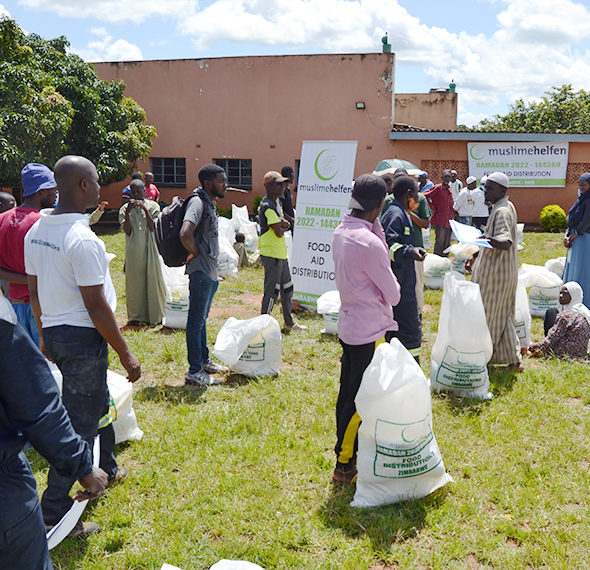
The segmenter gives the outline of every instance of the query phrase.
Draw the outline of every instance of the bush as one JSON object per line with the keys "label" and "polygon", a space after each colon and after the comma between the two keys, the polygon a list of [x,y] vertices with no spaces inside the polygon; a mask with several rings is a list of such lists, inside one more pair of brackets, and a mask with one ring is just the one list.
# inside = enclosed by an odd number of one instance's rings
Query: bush
{"label": "bush", "polygon": [[232,219],[232,208],[225,208],[221,207],[218,205],[216,205],[216,209],[219,216],[224,217],[230,219]]}
{"label": "bush", "polygon": [[543,208],[540,213],[540,223],[543,228],[549,231],[556,232],[566,227],[566,213],[559,205],[548,205]]}
{"label": "bush", "polygon": [[264,196],[258,195],[254,197],[253,202],[253,213],[255,216],[258,212],[259,207],[261,202]]}

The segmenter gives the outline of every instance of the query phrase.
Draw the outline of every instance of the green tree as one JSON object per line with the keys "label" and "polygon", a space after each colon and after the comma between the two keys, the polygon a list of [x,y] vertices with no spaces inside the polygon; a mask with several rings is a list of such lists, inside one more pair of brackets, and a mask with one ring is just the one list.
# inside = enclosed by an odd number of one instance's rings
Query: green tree
{"label": "green tree", "polygon": [[102,185],[122,180],[132,172],[137,160],[148,155],[157,132],[154,127],[145,124],[146,117],[143,109],[132,99],[124,96],[125,82],[105,82],[98,77],[93,66],[84,62],[79,56],[66,53],[70,43],[63,36],[50,41],[33,34],[26,36],[13,19],[1,18],[0,23],[0,186],[20,188],[20,171],[27,162],[39,162],[52,166],[63,154],[76,154],[85,156],[94,162],[97,167]]}
{"label": "green tree", "polygon": [[590,134],[590,92],[582,90],[576,92],[569,83],[560,87],[552,87],[540,101],[527,103],[520,98],[513,104],[509,106],[509,113],[503,116],[496,114],[493,118],[483,120],[471,130],[476,131],[524,132],[529,133],[569,133]]}

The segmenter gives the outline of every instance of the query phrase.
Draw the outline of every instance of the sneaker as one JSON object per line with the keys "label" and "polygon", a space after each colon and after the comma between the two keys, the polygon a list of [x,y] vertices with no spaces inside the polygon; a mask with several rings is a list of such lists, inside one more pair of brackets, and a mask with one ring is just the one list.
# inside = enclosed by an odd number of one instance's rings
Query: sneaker
{"label": "sneaker", "polygon": [[300,324],[294,321],[293,323],[289,325],[285,324],[284,329],[282,329],[286,332],[295,331],[301,331],[306,330],[309,328],[307,326],[303,325]]}
{"label": "sneaker", "polygon": [[192,373],[188,372],[185,378],[185,386],[207,386],[218,385],[222,383],[222,380],[210,375],[203,370],[198,371],[200,372]]}
{"label": "sneaker", "polygon": [[211,360],[202,365],[202,370],[209,374],[223,373],[227,373],[231,370],[227,367],[219,364]]}
{"label": "sneaker", "polygon": [[[98,533],[102,530],[100,526],[96,523],[92,522],[86,522],[78,521],[72,531],[68,534],[67,538],[75,538],[73,537],[85,538],[92,534]],[[54,526],[52,525],[46,526],[46,530],[49,531]]]}
{"label": "sneaker", "polygon": [[113,477],[108,480],[108,485],[114,484],[120,482],[124,479],[129,475],[129,470],[126,468],[121,466],[117,466],[117,471]]}

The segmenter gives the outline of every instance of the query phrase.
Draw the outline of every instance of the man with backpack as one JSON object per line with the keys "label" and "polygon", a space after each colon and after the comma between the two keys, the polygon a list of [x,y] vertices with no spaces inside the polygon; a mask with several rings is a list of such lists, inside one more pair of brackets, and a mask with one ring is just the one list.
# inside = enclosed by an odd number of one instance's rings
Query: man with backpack
{"label": "man with backpack", "polygon": [[186,207],[183,224],[180,230],[180,240],[188,252],[186,260],[186,272],[189,276],[189,306],[186,335],[189,368],[185,380],[186,385],[199,386],[219,385],[222,381],[211,374],[230,371],[225,367],[211,361],[207,344],[206,321],[218,284],[218,275],[217,268],[219,251],[218,236],[218,221],[215,206],[215,199],[224,197],[228,186],[226,173],[222,167],[214,164],[207,164],[201,168],[198,175],[201,185]]}

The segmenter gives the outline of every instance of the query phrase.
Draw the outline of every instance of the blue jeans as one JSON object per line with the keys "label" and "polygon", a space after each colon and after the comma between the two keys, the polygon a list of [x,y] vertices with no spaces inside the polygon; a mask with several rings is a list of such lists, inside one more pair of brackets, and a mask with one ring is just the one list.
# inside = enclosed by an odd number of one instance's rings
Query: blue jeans
{"label": "blue jeans", "polygon": [[8,568],[16,570],[27,570],[31,569],[48,570],[53,569],[48,550],[45,535],[45,527],[39,503],[35,480],[28,461],[22,451],[18,456],[0,465],[0,497],[2,501],[2,516],[0,520],[0,568]]}
{"label": "blue jeans", "polygon": [[213,281],[205,274],[199,271],[195,271],[189,275],[190,282],[189,287],[190,298],[188,316],[186,330],[186,337],[189,368],[189,373],[193,374],[199,372],[204,364],[209,361],[209,351],[207,345],[206,321],[213,299],[218,287],[218,281]]}
{"label": "blue jeans", "polygon": [[[100,418],[107,413],[109,406],[109,394],[106,380],[108,365],[108,344],[95,328],[77,327],[65,325],[43,329],[43,339],[48,352],[59,368],[63,376],[62,402],[67,411],[73,427],[80,437],[88,442],[92,450],[93,440],[97,433]],[[58,474],[54,467],[50,467],[47,488],[43,495],[41,502],[44,520],[47,525],[55,525],[73,504],[69,493],[75,480]],[[116,463],[111,450],[112,462]]]}
{"label": "blue jeans", "polygon": [[37,325],[32,310],[30,303],[12,303],[12,306],[16,314],[18,321],[26,331],[38,347],[39,345],[39,337]]}

